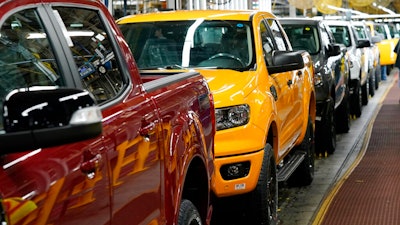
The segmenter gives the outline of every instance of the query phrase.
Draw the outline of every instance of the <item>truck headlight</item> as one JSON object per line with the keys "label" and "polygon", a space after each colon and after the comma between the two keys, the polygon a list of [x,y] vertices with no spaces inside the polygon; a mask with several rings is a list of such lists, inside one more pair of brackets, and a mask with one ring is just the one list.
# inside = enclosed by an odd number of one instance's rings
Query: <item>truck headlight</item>
{"label": "truck headlight", "polygon": [[220,108],[216,109],[216,118],[217,130],[220,130],[227,129],[244,125],[248,123],[250,114],[250,107],[246,104],[242,105],[240,105],[223,108]]}

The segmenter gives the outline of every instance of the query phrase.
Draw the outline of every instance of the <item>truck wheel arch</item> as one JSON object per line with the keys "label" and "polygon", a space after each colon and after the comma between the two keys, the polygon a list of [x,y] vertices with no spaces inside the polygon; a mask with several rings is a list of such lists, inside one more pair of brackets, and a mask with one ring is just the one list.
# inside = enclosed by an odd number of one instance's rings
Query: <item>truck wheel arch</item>
{"label": "truck wheel arch", "polygon": [[196,207],[199,213],[202,220],[203,224],[207,224],[206,220],[208,216],[208,207],[210,203],[209,194],[212,188],[207,184],[209,184],[208,179],[207,170],[201,158],[197,156],[192,160],[184,178],[184,182],[182,188],[182,194],[180,198],[180,202],[186,199],[191,201]]}
{"label": "truck wheel arch", "polygon": [[[277,150],[279,145],[278,140],[279,140],[278,137],[279,133],[278,135],[277,127],[275,122],[272,122],[270,125],[268,132],[268,134],[265,141],[266,144],[270,144],[272,148]],[[278,151],[274,151],[274,158],[277,159],[278,157]],[[275,162],[276,165],[279,162]]]}
{"label": "truck wheel arch", "polygon": [[[173,205],[174,217],[167,219],[177,222],[179,217],[180,206],[183,200],[189,200],[197,209],[204,225],[208,217],[210,201],[209,194],[211,192],[210,179],[211,174],[208,174],[209,166],[207,163],[207,149],[204,149],[205,145],[204,140],[201,136],[199,129],[201,125],[197,124],[195,120],[187,121],[189,120],[180,119],[180,121],[173,127],[169,142],[166,149],[169,159],[165,161],[166,174],[164,175],[171,177],[170,182],[178,182],[175,184],[169,184],[165,182],[166,201],[172,201],[165,205]],[[192,134],[195,133],[195,137],[187,137],[188,134]],[[173,195],[171,199],[168,200],[168,195]]]}

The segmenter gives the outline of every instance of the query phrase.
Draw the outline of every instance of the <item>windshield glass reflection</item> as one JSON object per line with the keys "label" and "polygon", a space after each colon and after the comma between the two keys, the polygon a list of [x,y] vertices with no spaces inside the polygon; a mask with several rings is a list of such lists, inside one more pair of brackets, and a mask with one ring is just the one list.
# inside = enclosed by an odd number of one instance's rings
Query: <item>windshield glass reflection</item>
{"label": "windshield glass reflection", "polygon": [[244,70],[250,68],[254,57],[252,37],[250,23],[241,21],[205,21],[200,19],[195,21],[176,21],[149,23],[126,24],[120,25],[122,31],[134,55],[136,61],[140,69],[177,69],[198,67],[217,68]]}

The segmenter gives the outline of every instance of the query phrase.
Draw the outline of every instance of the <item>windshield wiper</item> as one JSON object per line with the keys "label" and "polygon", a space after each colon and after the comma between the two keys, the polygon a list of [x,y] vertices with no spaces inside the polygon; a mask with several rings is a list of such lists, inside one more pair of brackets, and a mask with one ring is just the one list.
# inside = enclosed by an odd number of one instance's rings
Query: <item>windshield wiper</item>
{"label": "windshield wiper", "polygon": [[161,70],[176,69],[185,69],[185,68],[177,64],[173,64],[175,65],[168,65],[156,67],[157,66],[153,67],[140,67],[141,70]]}
{"label": "windshield wiper", "polygon": [[195,68],[206,69],[224,69],[237,71],[242,72],[248,69],[246,68],[235,68],[229,67],[213,66],[200,66]]}
{"label": "windshield wiper", "polygon": [[177,64],[173,64],[175,65],[167,65],[162,68],[166,69],[184,69],[184,67]]}

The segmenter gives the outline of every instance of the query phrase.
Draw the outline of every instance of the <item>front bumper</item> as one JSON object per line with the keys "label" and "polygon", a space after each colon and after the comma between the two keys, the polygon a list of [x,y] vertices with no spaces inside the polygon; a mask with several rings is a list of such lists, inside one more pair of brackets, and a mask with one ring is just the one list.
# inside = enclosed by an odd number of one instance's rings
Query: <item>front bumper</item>
{"label": "front bumper", "polygon": [[[214,162],[215,168],[215,172],[213,178],[213,190],[214,194],[218,197],[225,197],[229,196],[242,194],[247,193],[255,189],[258,181],[261,169],[264,154],[264,150],[262,149],[255,152],[250,153],[241,155],[231,156],[216,158]],[[223,169],[225,165],[225,167],[228,165],[233,165],[236,163],[244,163],[249,166],[249,170],[246,176],[242,177],[236,179],[226,180],[226,175],[221,173],[225,173]]]}

